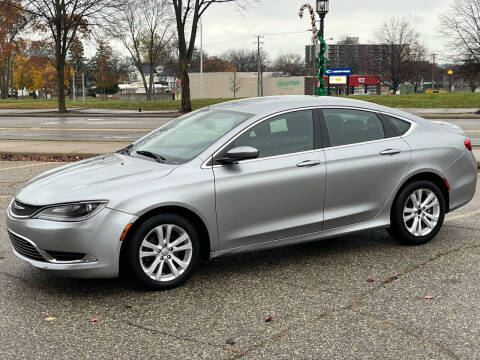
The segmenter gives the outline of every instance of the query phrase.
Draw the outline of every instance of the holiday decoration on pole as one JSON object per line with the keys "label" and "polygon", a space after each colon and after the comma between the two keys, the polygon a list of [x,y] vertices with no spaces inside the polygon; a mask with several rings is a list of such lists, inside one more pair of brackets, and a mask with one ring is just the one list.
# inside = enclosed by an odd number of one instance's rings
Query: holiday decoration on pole
{"label": "holiday decoration on pole", "polygon": [[318,85],[316,89],[316,95],[320,96],[324,96],[328,95],[326,84],[324,78],[326,72],[326,68],[327,60],[325,56],[326,50],[326,43],[322,36],[320,30],[318,33],[318,40],[320,44],[320,50],[318,54],[319,61],[318,64],[318,70],[319,68],[317,79],[318,77]]}
{"label": "holiday decoration on pole", "polygon": [[300,7],[299,15],[302,19],[305,9],[308,9],[311,16],[312,36],[312,42],[315,48],[318,43],[320,43],[320,51],[318,54],[319,59],[318,66],[319,70],[317,76],[317,86],[315,91],[316,95],[323,96],[327,95],[327,91],[325,82],[324,77],[326,69],[326,63],[327,61],[325,57],[326,49],[326,44],[322,36],[321,31],[318,30],[317,25],[316,14],[314,8],[310,4],[306,3]]}

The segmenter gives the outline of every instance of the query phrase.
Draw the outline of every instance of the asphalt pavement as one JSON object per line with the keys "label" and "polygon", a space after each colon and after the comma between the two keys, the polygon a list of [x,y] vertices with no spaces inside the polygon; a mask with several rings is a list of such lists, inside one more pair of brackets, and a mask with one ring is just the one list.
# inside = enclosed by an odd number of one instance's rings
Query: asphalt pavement
{"label": "asphalt pavement", "polygon": [[[368,359],[480,359],[480,279],[478,275],[480,260],[480,191],[475,199],[465,207],[448,215],[443,229],[431,243],[418,247],[401,246],[384,231],[373,231],[302,245],[218,259],[202,263],[194,277],[184,287],[162,292],[144,292],[124,278],[105,280],[84,280],[53,277],[24,263],[12,254],[6,232],[4,217],[0,217],[0,349],[1,359]],[[16,190],[28,179],[59,164],[23,162],[0,162],[0,208],[5,209]],[[271,315],[272,321],[264,321]]]}

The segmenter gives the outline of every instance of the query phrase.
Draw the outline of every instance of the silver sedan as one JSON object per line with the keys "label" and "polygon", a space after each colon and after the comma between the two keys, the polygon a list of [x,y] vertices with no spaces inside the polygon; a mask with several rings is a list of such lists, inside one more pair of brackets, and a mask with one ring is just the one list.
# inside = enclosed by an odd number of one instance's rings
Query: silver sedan
{"label": "silver sedan", "polygon": [[118,152],[59,167],[34,178],[18,192],[8,208],[7,224],[14,254],[36,267],[70,276],[87,277],[116,277],[123,268],[145,286],[158,289],[173,287],[185,281],[201,260],[231,254],[319,240],[370,229],[384,229],[404,244],[417,245],[430,241],[441,229],[445,214],[466,204],[473,198],[476,186],[476,163],[469,140],[459,127],[447,123],[431,122],[398,110],[343,98],[294,96],[246,99],[208,107],[183,116],[170,122]]}

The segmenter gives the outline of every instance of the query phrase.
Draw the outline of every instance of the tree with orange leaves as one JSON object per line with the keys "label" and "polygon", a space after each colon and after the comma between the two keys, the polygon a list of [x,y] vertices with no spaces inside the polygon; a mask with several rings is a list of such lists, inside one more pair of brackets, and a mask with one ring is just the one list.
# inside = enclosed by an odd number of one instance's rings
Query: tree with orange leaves
{"label": "tree with orange leaves", "polygon": [[23,12],[19,3],[11,0],[0,0],[0,87],[1,97],[4,99],[8,97],[9,88],[11,88],[13,82],[12,71],[14,58],[18,37],[21,31],[24,30],[29,22],[29,17]]}

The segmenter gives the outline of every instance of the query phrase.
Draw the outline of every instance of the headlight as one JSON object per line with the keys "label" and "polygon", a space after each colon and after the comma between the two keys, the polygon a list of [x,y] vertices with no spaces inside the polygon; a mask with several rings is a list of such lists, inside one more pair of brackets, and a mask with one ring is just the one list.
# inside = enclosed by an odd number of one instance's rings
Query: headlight
{"label": "headlight", "polygon": [[80,221],[88,219],[94,216],[102,210],[106,206],[107,202],[105,201],[96,201],[94,202],[85,202],[64,204],[47,207],[42,210],[35,215],[34,218],[56,221]]}

